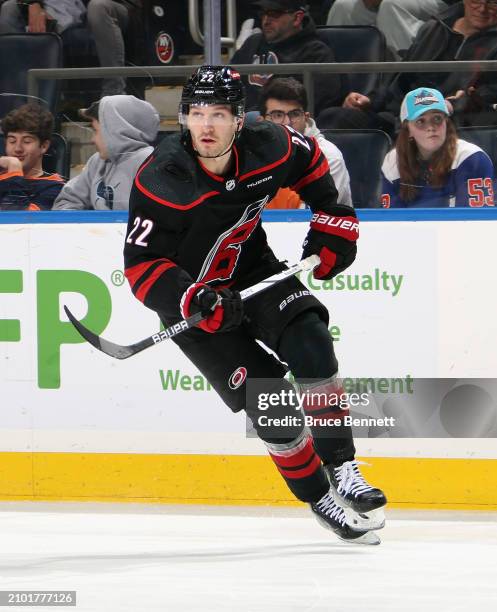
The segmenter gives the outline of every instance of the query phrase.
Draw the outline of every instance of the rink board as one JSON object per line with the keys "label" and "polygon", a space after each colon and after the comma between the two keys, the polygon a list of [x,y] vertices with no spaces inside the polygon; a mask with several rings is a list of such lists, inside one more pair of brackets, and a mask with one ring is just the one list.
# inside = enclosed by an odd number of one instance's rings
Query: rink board
{"label": "rink board", "polygon": [[[290,497],[259,442],[245,437],[245,419],[231,414],[171,341],[125,361],[114,361],[83,343],[66,320],[61,306],[66,303],[88,326],[115,342],[130,344],[159,330],[158,318],[132,297],[122,274],[123,223],[97,223],[93,214],[89,223],[44,223],[26,224],[11,218],[0,227],[0,352],[2,395],[0,418],[0,499],[95,499],[229,503],[291,503]],[[354,377],[493,377],[496,363],[495,220],[410,221],[400,220],[362,222],[360,254],[352,269],[325,287],[306,276],[302,278],[330,310],[341,374]],[[496,492],[488,484],[497,480],[497,447],[494,439],[376,439],[357,439],[358,454],[371,463],[370,477],[385,488],[394,504],[431,507],[497,507]],[[272,246],[280,258],[296,261],[307,226],[307,222],[270,222],[265,225]],[[77,212],[72,220],[83,219]]]}

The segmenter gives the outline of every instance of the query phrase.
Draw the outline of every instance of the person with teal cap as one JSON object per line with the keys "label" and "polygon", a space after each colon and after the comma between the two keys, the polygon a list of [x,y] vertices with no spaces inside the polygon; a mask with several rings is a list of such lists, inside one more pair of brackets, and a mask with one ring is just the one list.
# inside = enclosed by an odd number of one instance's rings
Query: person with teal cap
{"label": "person with teal cap", "polygon": [[401,126],[395,146],[386,156],[382,168],[382,187],[381,204],[384,208],[403,207],[481,207],[494,205],[493,183],[494,171],[491,159],[480,147],[459,138],[451,118],[449,109],[442,93],[436,89],[421,87],[407,93],[402,103],[400,113]]}

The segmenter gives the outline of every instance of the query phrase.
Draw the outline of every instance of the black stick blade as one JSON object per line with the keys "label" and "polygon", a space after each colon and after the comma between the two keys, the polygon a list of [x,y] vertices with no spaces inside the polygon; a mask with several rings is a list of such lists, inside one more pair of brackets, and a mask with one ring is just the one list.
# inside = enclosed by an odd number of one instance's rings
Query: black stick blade
{"label": "black stick blade", "polygon": [[[125,346],[119,345],[104,339],[95,334],[84,326],[76,319],[67,306],[64,306],[64,310],[69,320],[83,338],[95,348],[104,353],[112,357],[119,359],[125,359],[150,346],[148,343],[140,342],[135,345]],[[146,344],[142,347],[140,347],[141,344]]]}

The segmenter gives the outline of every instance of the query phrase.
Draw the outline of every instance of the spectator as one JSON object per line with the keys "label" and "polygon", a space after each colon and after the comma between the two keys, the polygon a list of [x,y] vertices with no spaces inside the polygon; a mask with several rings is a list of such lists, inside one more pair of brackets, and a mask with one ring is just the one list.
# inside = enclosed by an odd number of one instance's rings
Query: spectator
{"label": "spectator", "polygon": [[[0,9],[0,33],[29,32],[38,33],[53,31],[60,33],[72,26],[81,25],[87,17],[88,26],[95,40],[100,66],[119,67],[124,65],[125,58],[124,35],[128,27],[135,18],[137,11],[141,9],[141,0],[89,0],[87,8],[81,0],[6,0]],[[125,90],[125,79],[121,77],[103,79],[102,95],[124,94]]]}
{"label": "spectator", "polygon": [[494,172],[491,160],[485,152],[475,145],[458,138],[442,93],[437,90],[428,88],[419,88],[408,93],[402,104],[400,116],[402,124],[395,148],[387,154],[382,167],[382,204],[384,208],[397,207],[478,207],[494,205],[492,182]]}
{"label": "spectator", "polygon": [[[318,118],[320,125],[333,128],[379,128],[393,134],[401,103],[406,93],[422,85],[439,89],[455,108],[454,121],[459,125],[495,123],[497,119],[493,106],[497,101],[497,85],[494,73],[467,72],[399,73],[384,87],[368,95],[357,92],[348,93],[341,108],[329,109]],[[465,0],[449,8],[442,16],[430,19],[419,31],[417,37],[407,52],[404,61],[438,61],[489,60],[497,58],[497,0]]]}
{"label": "spectator", "polygon": [[21,33],[27,31],[33,33],[43,33],[49,31],[55,31],[59,34],[69,27],[81,24],[84,20],[86,8],[82,0],[5,0],[0,9],[0,33]]}
{"label": "spectator", "polygon": [[[349,175],[342,155],[338,148],[324,137],[317,127],[315,122],[308,111],[308,103],[306,90],[302,84],[293,78],[274,78],[266,83],[261,92],[260,109],[260,116],[275,123],[288,125],[306,136],[315,138],[326,158],[330,168],[330,172],[338,192],[338,203],[347,206],[352,206],[352,202]],[[269,203],[268,208],[297,208],[302,206],[299,196],[295,202],[295,192],[288,188],[279,190],[277,196]]]}
{"label": "spectator", "polygon": [[37,104],[29,103],[9,112],[2,121],[1,125],[5,140],[5,155],[0,157],[0,210],[50,210],[55,199],[62,188],[64,181],[58,174],[51,174],[44,171],[42,165],[43,156],[49,148],[53,130],[54,120],[52,114]]}
{"label": "spectator", "polygon": [[158,112],[148,103],[128,95],[107,96],[81,111],[83,117],[91,121],[94,132],[93,141],[98,151],[91,156],[81,174],[69,181],[63,188],[54,205],[54,209],[70,209],[77,210],[88,209],[105,210],[128,209],[128,202],[133,180],[138,168],[154,149],[151,145],[157,136],[159,121]]}
{"label": "spectator", "polygon": [[[125,51],[124,34],[128,28],[132,27],[133,22],[141,18],[141,10],[142,4],[141,0],[90,0],[88,4],[87,13],[89,28],[95,40],[99,61],[102,66],[117,67],[125,65]],[[125,93],[126,80],[122,77],[114,77],[103,80],[102,91],[102,96],[121,94]]]}
{"label": "spectator", "polygon": [[328,14],[327,24],[332,26],[353,25],[374,25],[384,34],[388,47],[397,55],[409,48],[418,31],[425,21],[443,11],[453,0],[335,0]]}
{"label": "spectator", "polygon": [[[332,50],[323,42],[318,39],[314,22],[308,14],[306,4],[300,0],[260,0],[255,4],[261,8],[261,19],[262,33],[256,33],[249,37],[231,59],[231,64],[324,63],[330,63],[335,61]],[[340,75],[326,74],[315,74],[315,105],[318,112],[327,107],[341,104],[343,97],[342,79]],[[258,108],[258,100],[260,89],[273,74],[251,74],[248,78],[244,78],[247,94],[247,110],[254,110]]]}

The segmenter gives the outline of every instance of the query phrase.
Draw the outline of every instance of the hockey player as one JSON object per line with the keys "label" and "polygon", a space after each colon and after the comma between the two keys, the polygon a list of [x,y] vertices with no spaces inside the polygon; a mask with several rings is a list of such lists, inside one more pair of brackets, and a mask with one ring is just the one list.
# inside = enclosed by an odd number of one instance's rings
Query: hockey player
{"label": "hockey player", "polygon": [[[337,195],[327,163],[315,140],[301,135],[291,128],[265,122],[244,128],[244,92],[239,73],[228,66],[203,66],[190,78],[183,91],[178,116],[183,131],[167,137],[141,167],[136,176],[131,194],[129,221],[124,251],[126,276],[136,297],[157,313],[166,326],[199,312],[206,317],[198,326],[173,338],[175,342],[210,382],[222,399],[235,412],[245,410],[290,490],[299,499],[308,503],[320,522],[346,541],[377,544],[380,538],[371,530],[383,524],[367,513],[386,505],[384,493],[368,484],[358,470],[350,426],[342,424],[330,431],[318,423],[310,431],[301,424],[272,431],[261,424],[257,401],[247,392],[247,380],[264,379],[264,392],[283,393],[294,389],[284,376],[289,368],[303,393],[313,391],[322,400],[304,403],[304,410],[312,416],[341,418],[348,413],[324,398],[339,396],[338,366],[328,328],[328,311],[295,276],[242,303],[238,292],[287,267],[273,255],[261,224],[262,211],[280,187],[292,186],[309,205],[314,213],[302,255],[320,254],[321,264],[313,271],[316,279],[329,279],[347,268],[356,259],[357,218],[353,208],[337,204]],[[281,403],[270,411],[273,417],[288,415],[294,409]],[[258,339],[278,355],[281,362],[260,346]]]}

